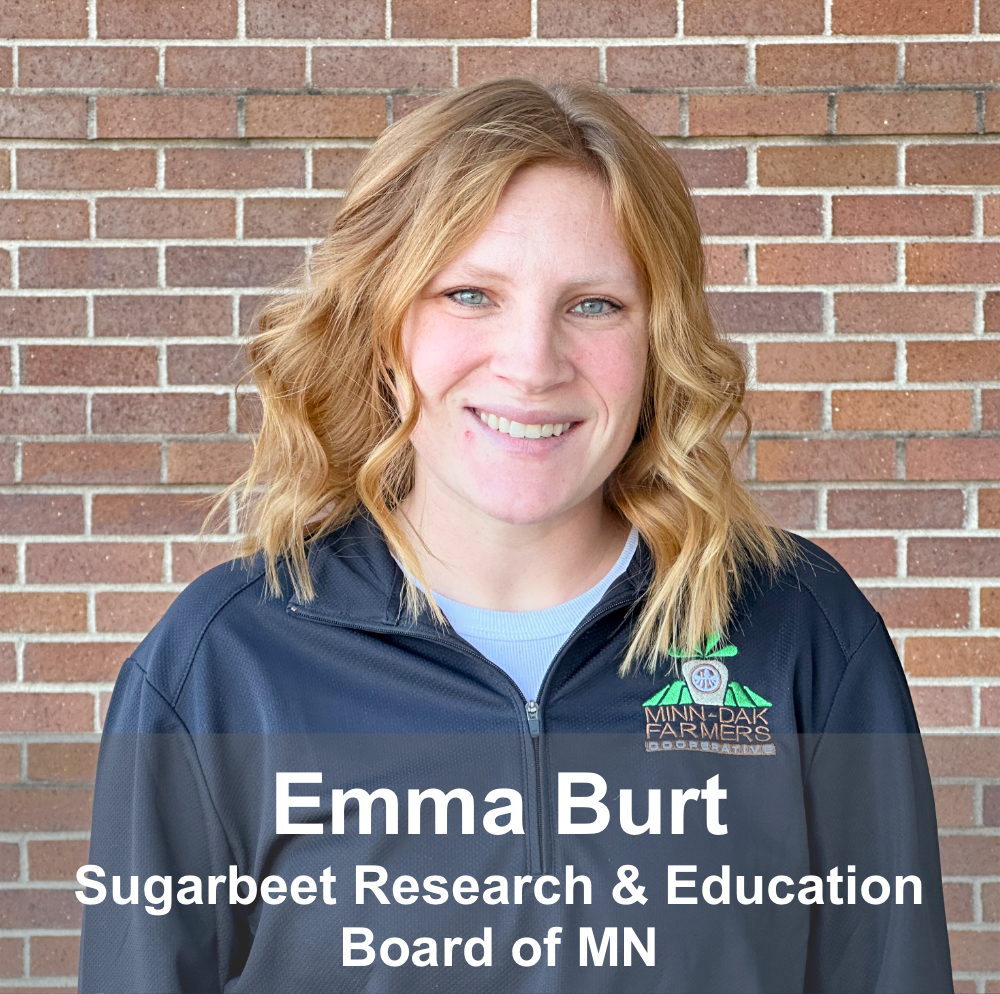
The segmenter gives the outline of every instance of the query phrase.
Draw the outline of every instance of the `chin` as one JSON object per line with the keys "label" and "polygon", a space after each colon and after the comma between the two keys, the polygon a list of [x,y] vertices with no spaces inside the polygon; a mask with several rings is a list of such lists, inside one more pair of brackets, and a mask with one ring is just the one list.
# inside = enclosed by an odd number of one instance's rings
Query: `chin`
{"label": "chin", "polygon": [[481,512],[498,521],[516,525],[534,525],[559,516],[575,503],[567,495],[555,495],[548,489],[541,494],[529,487],[519,487],[515,485],[505,487],[501,493],[495,492],[472,494],[470,500]]}

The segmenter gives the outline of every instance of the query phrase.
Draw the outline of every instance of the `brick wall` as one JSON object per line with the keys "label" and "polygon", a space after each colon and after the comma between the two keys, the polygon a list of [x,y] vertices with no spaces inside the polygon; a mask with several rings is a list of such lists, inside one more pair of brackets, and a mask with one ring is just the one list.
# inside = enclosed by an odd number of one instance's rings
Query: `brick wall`
{"label": "brick wall", "polygon": [[820,542],[845,563],[886,619],[905,661],[935,777],[957,990],[1000,992],[1000,236],[1000,0],[241,0],[4,0],[0,7],[0,471],[0,779],[10,785],[0,805],[0,978],[20,990],[60,989],[73,984],[80,907],[72,895],[74,869],[84,861],[97,733],[118,665],[187,581],[228,554],[230,536],[196,544],[205,498],[236,475],[247,459],[248,426],[235,394],[239,338],[258,300],[319,238],[363,148],[389,123],[440,90],[502,74],[597,81],[612,89],[675,155],[694,189],[707,238],[718,315],[752,362],[757,432],[747,467],[761,497],[783,524]]}

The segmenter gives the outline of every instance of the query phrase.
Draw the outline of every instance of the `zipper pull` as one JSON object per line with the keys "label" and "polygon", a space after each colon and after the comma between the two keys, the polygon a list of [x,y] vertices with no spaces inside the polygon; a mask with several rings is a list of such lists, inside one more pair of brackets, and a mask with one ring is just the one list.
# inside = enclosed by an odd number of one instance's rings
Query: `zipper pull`
{"label": "zipper pull", "polygon": [[530,732],[532,738],[538,738],[540,731],[538,705],[534,700],[526,702],[525,708]]}

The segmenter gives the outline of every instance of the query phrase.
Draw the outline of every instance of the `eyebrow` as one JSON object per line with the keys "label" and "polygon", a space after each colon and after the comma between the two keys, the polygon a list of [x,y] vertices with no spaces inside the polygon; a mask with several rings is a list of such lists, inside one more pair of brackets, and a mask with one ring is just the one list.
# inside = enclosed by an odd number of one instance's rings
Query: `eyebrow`
{"label": "eyebrow", "polygon": [[[475,281],[489,282],[493,281],[512,282],[512,277],[507,274],[494,270],[473,265],[461,269],[462,277]],[[571,287],[598,284],[607,284],[616,285],[622,281],[621,277],[608,273],[596,273],[576,276],[566,281],[566,285]],[[440,275],[434,279],[440,279]]]}

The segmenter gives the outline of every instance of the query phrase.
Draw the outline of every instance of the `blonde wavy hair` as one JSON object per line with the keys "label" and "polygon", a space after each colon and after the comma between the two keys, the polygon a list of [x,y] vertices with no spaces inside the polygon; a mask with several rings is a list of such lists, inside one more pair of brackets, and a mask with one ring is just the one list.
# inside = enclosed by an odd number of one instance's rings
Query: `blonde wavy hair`
{"label": "blonde wavy hair", "polygon": [[[559,164],[591,171],[606,183],[623,239],[646,286],[650,303],[648,364],[639,426],[630,448],[605,485],[606,504],[637,528],[652,555],[653,572],[621,671],[643,664],[651,670],[670,648],[693,651],[713,632],[724,632],[734,603],[753,568],[777,569],[790,554],[790,542],[767,519],[735,477],[725,438],[738,418],[744,428],[733,449],[743,449],[751,427],[744,408],[745,372],[739,355],[716,334],[703,289],[704,263],[699,224],[682,176],[654,139],[608,94],[591,86],[551,87],[515,78],[485,83],[439,97],[390,127],[363,158],[326,240],[318,247],[292,293],[276,297],[261,313],[259,332],[248,345],[250,372],[260,393],[262,417],[250,469],[229,490],[238,494],[247,555],[263,554],[271,589],[280,590],[278,564],[284,561],[299,597],[314,597],[307,561],[308,544],[365,512],[376,522],[397,559],[426,588],[418,557],[393,512],[412,486],[414,452],[410,440],[421,406],[400,345],[403,315],[426,283],[485,229],[512,174],[535,163]],[[408,581],[408,606],[441,616],[436,604]],[[407,413],[400,417],[397,391]]]}

